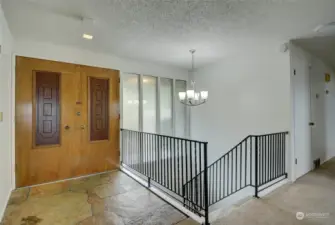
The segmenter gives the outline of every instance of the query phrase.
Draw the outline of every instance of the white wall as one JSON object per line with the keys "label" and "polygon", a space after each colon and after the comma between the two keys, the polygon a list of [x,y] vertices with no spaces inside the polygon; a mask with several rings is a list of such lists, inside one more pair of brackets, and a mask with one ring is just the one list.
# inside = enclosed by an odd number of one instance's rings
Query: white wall
{"label": "white wall", "polygon": [[12,38],[9,30],[7,24],[6,20],[3,13],[2,8],[0,8],[0,42],[2,50],[0,57],[0,112],[3,112],[3,120],[0,124],[0,222],[3,215],[4,210],[6,206],[10,193],[12,189],[12,171],[11,136],[12,138],[11,128],[12,124],[11,119],[12,104],[11,100],[12,96],[11,87],[11,60]]}
{"label": "white wall", "polygon": [[157,76],[162,77],[174,78],[187,79],[188,75],[186,70],[157,64],[135,61],[121,58],[113,55],[107,54],[97,53],[90,51],[69,46],[60,45],[49,43],[26,41],[19,40],[15,42],[15,46],[14,53],[17,55],[57,61],[86,65],[120,70],[122,72],[142,74]]}
{"label": "white wall", "polygon": [[192,108],[191,127],[191,132],[192,138],[208,141],[209,163],[218,158],[247,136],[251,134],[262,134],[283,131],[289,131],[290,127],[290,98],[289,57],[289,53],[281,53],[277,48],[270,48],[261,50],[257,52],[247,50],[242,54],[227,58],[215,64],[206,67],[198,71],[195,76],[196,84],[200,89],[203,88],[209,91],[209,99],[207,103],[199,107]]}

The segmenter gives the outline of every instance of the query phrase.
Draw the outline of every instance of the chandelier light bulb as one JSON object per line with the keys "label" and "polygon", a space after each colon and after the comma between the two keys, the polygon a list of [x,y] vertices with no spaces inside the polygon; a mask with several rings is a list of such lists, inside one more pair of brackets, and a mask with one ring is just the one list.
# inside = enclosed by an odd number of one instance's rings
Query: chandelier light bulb
{"label": "chandelier light bulb", "polygon": [[208,91],[201,91],[200,95],[201,93],[201,99],[206,100],[208,99]]}
{"label": "chandelier light bulb", "polygon": [[186,92],[179,92],[179,97],[180,101],[184,101],[186,98]]}
{"label": "chandelier light bulb", "polygon": [[194,99],[195,92],[193,91],[195,90],[187,90],[187,98],[191,100]]}
{"label": "chandelier light bulb", "polygon": [[195,93],[194,98],[195,101],[199,101],[200,97],[200,93]]}

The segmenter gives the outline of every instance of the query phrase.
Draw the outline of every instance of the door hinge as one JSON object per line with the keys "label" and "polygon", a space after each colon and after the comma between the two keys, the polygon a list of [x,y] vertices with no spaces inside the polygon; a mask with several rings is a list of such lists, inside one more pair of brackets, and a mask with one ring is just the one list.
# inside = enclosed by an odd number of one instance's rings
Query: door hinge
{"label": "door hinge", "polygon": [[296,166],[298,161],[296,157],[295,159],[295,165],[296,163]]}
{"label": "door hinge", "polygon": [[294,75],[296,75],[296,69],[294,69],[293,72]]}

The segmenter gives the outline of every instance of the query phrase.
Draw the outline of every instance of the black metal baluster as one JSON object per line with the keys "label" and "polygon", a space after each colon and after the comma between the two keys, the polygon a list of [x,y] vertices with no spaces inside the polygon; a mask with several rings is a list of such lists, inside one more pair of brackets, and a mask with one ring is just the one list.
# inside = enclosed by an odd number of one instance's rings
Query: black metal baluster
{"label": "black metal baluster", "polygon": [[237,155],[238,147],[237,147],[234,149],[235,153],[235,192],[237,189],[237,184],[238,176],[237,169],[238,171],[237,162]]}
{"label": "black metal baluster", "polygon": [[166,141],[166,137],[163,137],[162,142],[163,140],[163,165],[162,176],[163,182],[162,180],[162,185],[166,187],[167,182],[166,179],[167,170],[166,166],[167,150]]}
{"label": "black metal baluster", "polygon": [[197,165],[198,167],[197,163],[198,165],[197,160],[197,147],[196,142],[193,142],[192,147],[193,145],[194,152],[194,156],[195,160],[194,158],[195,166],[195,201],[198,205],[199,204],[198,201],[198,188],[199,190],[198,183],[198,176],[197,176],[198,174]]}
{"label": "black metal baluster", "polygon": [[[186,164],[185,169],[186,180],[185,183],[189,182],[188,165],[188,161],[187,146],[187,141],[184,141],[184,146],[183,146],[185,153],[185,166]],[[189,188],[189,183],[188,186]]]}
{"label": "black metal baluster", "polygon": [[240,190],[242,186],[242,162],[243,164],[242,157],[242,146],[243,146],[241,142],[240,147],[240,149],[239,160],[238,160],[240,164],[240,181],[239,186],[240,184]]}
{"label": "black metal baluster", "polygon": [[[190,179],[193,179],[193,163],[192,165],[193,161],[192,152],[191,145],[191,141],[189,141],[189,148],[190,162]],[[192,202],[194,202],[193,197],[193,193],[191,193],[192,198]],[[193,189],[194,188],[190,189],[193,190]]]}
{"label": "black metal baluster", "polygon": [[278,169],[278,166],[281,166],[279,165],[280,163],[278,155],[279,157],[279,154],[278,154],[281,148],[280,134],[276,134],[277,143],[276,150],[274,156],[274,161],[276,162],[274,168],[273,166],[274,173],[274,177],[278,177],[278,176],[280,173]]}
{"label": "black metal baluster", "polygon": [[281,162],[282,164],[281,159],[281,155],[280,157],[282,149],[283,148],[282,143],[283,143],[282,140],[283,134],[279,134],[277,135],[279,139],[280,140],[281,140],[280,144],[278,146],[278,151],[277,149],[278,153],[278,159],[279,157],[278,161],[278,165],[277,167],[278,169],[277,176],[282,175],[281,168],[280,170],[281,166]]}
{"label": "black metal baluster", "polygon": [[247,186],[247,146],[249,138],[247,138],[245,142],[245,149],[244,154],[245,164],[244,162],[245,167],[244,170],[245,168],[244,174],[245,178],[244,176],[245,180],[244,178],[244,186]]}
{"label": "black metal baluster", "polygon": [[177,188],[177,181],[179,184],[178,180],[177,175],[177,170],[178,168],[176,164],[177,161],[176,156],[176,139],[173,139],[173,163],[174,177],[173,182],[174,180],[174,191],[178,193]]}
{"label": "black metal baluster", "polygon": [[[276,154],[274,153],[278,152],[278,146],[276,144],[276,140],[278,137],[278,135],[273,135],[272,138],[272,143],[273,157],[274,167],[273,165],[273,169],[278,162],[275,158],[275,156]],[[273,171],[272,178],[276,177],[278,175],[274,172],[276,171]]]}
{"label": "black metal baluster", "polygon": [[214,193],[213,191],[214,187],[213,189],[214,184],[213,169],[213,168],[214,167],[210,166],[209,170],[210,174],[209,172],[210,182],[210,194],[211,192],[210,199],[210,204],[209,202],[210,206],[213,202],[214,200]]}
{"label": "black metal baluster", "polygon": [[226,177],[228,177],[226,173],[227,169],[226,171],[226,164],[227,166],[226,160],[226,156],[224,156],[223,159],[223,180],[224,184],[223,187],[224,185],[223,193],[223,197],[224,197],[226,196],[225,192],[226,194],[227,186],[227,181]]}
{"label": "black metal baluster", "polygon": [[138,172],[142,172],[140,170],[140,157],[141,151],[140,153],[141,149],[140,137],[140,133],[138,132],[136,132],[136,141],[137,145],[136,152],[137,153],[136,156],[137,156],[136,159],[136,168]]}
{"label": "black metal baluster", "polygon": [[175,179],[177,183],[177,192],[180,196],[181,193],[180,192],[180,186],[181,182],[180,177],[180,163],[179,159],[180,161],[179,146],[179,140],[175,140],[176,156],[177,156],[175,160],[176,160],[177,166],[176,177]]}
{"label": "black metal baluster", "polygon": [[221,200],[222,196],[222,191],[223,187],[221,186],[222,180],[223,182],[222,177],[222,173],[221,175],[222,171],[222,160],[221,162],[222,158],[221,157],[219,161],[220,165],[220,170],[219,179],[220,177],[219,184],[219,195]]}
{"label": "black metal baluster", "polygon": [[253,145],[254,141],[253,143],[253,138],[254,138],[256,137],[251,137],[250,140],[250,145],[249,154],[250,162],[249,166],[250,172],[249,177],[250,175],[249,182],[250,186],[252,183],[252,177],[253,179],[252,170],[253,170],[252,163],[253,162],[252,157],[252,153],[254,149],[252,148],[254,148]]}
{"label": "black metal baluster", "polygon": [[259,177],[258,179],[259,171],[259,164],[258,160],[259,156],[259,138],[257,135],[255,138],[255,193],[254,197],[258,198],[258,186],[259,180],[258,182]]}
{"label": "black metal baluster", "polygon": [[271,151],[270,138],[271,136],[269,135],[265,137],[267,138],[267,161],[268,161],[267,165],[268,163],[267,168],[267,175],[266,182],[268,182],[269,181],[271,176],[270,174],[271,170],[271,166],[272,162],[270,156]]}
{"label": "black metal baluster", "polygon": [[262,138],[261,136],[262,144],[262,159],[261,163],[262,167],[262,176],[261,185],[264,184],[265,178],[265,174],[266,170],[265,165],[266,157],[265,150],[266,152],[265,140],[264,135]]}
{"label": "black metal baluster", "polygon": [[[233,155],[231,151],[229,154],[229,162],[231,165],[230,172],[230,176],[229,180],[230,184],[231,185],[229,195],[232,191],[233,193]],[[231,164],[230,162],[231,160]]]}
{"label": "black metal baluster", "polygon": [[267,155],[268,167],[267,178],[265,182],[266,183],[271,180],[272,175],[271,174],[273,170],[273,165],[274,163],[271,157],[272,156],[271,139],[271,135],[268,135],[267,138],[267,145],[268,157]]}
{"label": "black metal baluster", "polygon": [[164,152],[164,147],[163,142],[164,136],[159,135],[159,141],[158,139],[159,147],[159,164],[158,162],[159,167],[157,172],[158,174],[158,181],[155,182],[157,182],[162,185],[163,185],[164,176],[162,176],[163,174],[163,168]]}
{"label": "black metal baluster", "polygon": [[137,161],[138,155],[137,157],[138,153],[138,142],[137,138],[138,134],[137,132],[133,132],[134,136],[134,145],[135,143],[133,150],[134,154],[132,155],[134,155],[133,160],[134,160],[133,164],[136,171],[138,171],[137,166]]}
{"label": "black metal baluster", "polygon": [[274,177],[275,171],[274,173],[275,159],[274,161],[275,157],[274,158],[275,154],[273,153],[275,153],[272,143],[273,135],[269,135],[269,158],[270,164],[269,177],[268,181],[269,181]]}
{"label": "black metal baluster", "polygon": [[147,145],[146,140],[146,133],[143,133],[142,136],[143,145],[142,152],[142,161],[143,173],[146,177],[147,176],[146,173],[146,147],[147,149],[146,143]]}
{"label": "black metal baluster", "polygon": [[199,177],[200,181],[199,184],[200,188],[199,192],[200,198],[200,206],[203,207],[203,196],[202,192],[203,194],[202,189],[203,189],[202,187],[203,183],[202,174],[202,162],[201,158],[202,146],[200,142],[198,144],[199,154],[198,159],[199,157],[199,173],[200,179]]}
{"label": "black metal baluster", "polygon": [[170,164],[170,187],[169,185],[171,191],[173,188],[173,171],[172,156],[172,147],[173,149],[172,145],[173,147],[172,143],[172,139],[170,138],[169,137],[170,143],[170,149],[169,147],[170,151],[169,150],[170,154],[169,158]]}
{"label": "black metal baluster", "polygon": [[284,162],[282,162],[283,166],[282,170],[282,174],[286,173],[286,134],[284,134],[286,133],[282,134],[283,140],[283,144],[282,151],[283,157],[282,161]]}
{"label": "black metal baluster", "polygon": [[151,150],[150,157],[150,178],[153,178],[154,173],[153,169],[154,171],[154,137],[151,133],[150,137],[151,135],[151,147],[150,152]]}
{"label": "black metal baluster", "polygon": [[209,225],[209,211],[208,206],[209,208],[208,201],[208,195],[209,195],[207,187],[208,182],[207,178],[207,143],[205,143],[204,150],[204,175],[205,173],[204,180],[204,193],[205,205],[204,209],[205,213],[205,225]]}
{"label": "black metal baluster", "polygon": [[215,202],[219,201],[218,200],[218,165],[216,162],[213,167],[215,167],[215,179],[214,188],[215,198]]}
{"label": "black metal baluster", "polygon": [[169,140],[170,139],[166,138],[166,156],[165,160],[166,166],[166,175],[165,173],[166,179],[166,187],[169,188],[169,181],[170,183],[169,175],[170,171],[169,164],[169,155],[170,149],[169,144]]}

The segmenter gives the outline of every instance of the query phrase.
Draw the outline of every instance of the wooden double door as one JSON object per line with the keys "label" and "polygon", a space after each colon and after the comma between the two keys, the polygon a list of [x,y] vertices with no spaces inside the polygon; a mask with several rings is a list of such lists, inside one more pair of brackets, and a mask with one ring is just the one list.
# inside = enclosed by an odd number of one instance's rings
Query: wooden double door
{"label": "wooden double door", "polygon": [[16,175],[16,186],[21,187],[70,178],[90,174],[112,170],[119,167],[119,71],[52,61],[21,57],[16,57],[16,96],[15,121]]}

